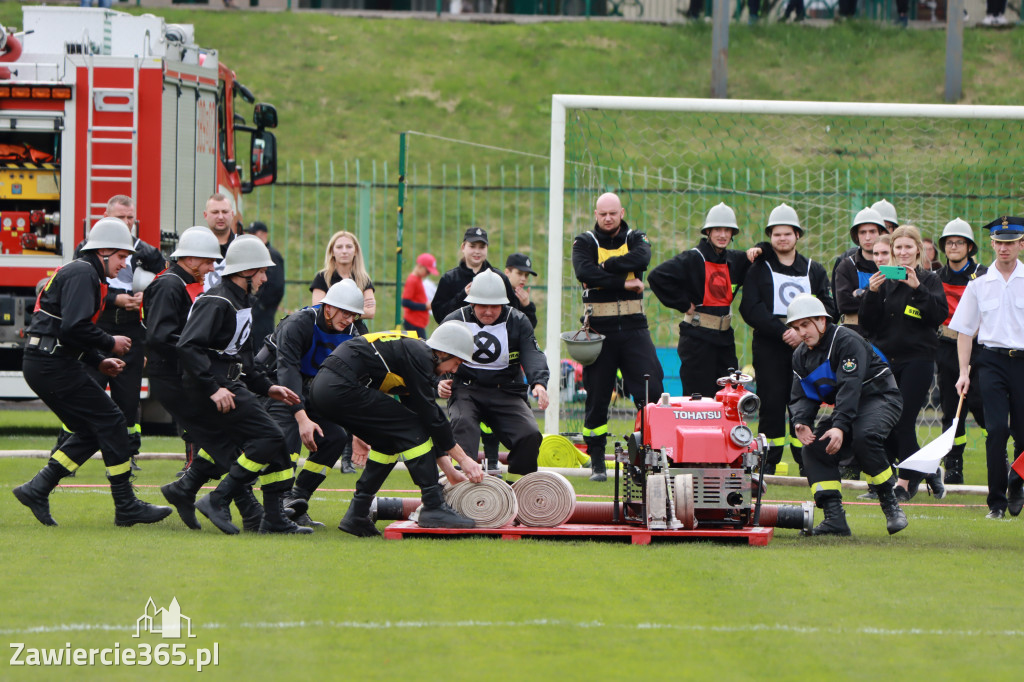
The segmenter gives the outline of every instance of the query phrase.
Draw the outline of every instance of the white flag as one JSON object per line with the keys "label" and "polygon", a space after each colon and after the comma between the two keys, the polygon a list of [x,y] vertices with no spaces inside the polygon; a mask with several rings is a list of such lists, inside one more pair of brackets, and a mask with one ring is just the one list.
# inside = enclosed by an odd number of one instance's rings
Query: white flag
{"label": "white flag", "polygon": [[923,447],[911,456],[899,463],[899,469],[908,469],[928,474],[934,474],[938,468],[942,458],[951,450],[954,444],[956,427],[958,420],[954,420],[954,424],[937,438]]}

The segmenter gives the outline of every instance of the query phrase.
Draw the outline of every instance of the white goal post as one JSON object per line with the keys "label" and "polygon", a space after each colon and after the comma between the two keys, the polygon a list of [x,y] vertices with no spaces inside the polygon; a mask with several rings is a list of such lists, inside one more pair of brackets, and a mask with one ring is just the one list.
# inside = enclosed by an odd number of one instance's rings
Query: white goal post
{"label": "white goal post", "polygon": [[[819,261],[848,247],[849,220],[857,202],[889,193],[900,195],[918,223],[934,232],[957,214],[973,222],[974,230],[1002,213],[1011,213],[1024,197],[1023,155],[1016,144],[1024,142],[1024,106],[1000,106],[696,99],[569,95],[552,96],[545,350],[551,374],[545,433],[560,432],[562,331],[575,329],[566,313],[581,304],[569,260],[572,236],[593,227],[592,206],[600,192],[617,189],[606,175],[622,177],[622,165],[608,164],[585,142],[586,152],[575,158],[567,154],[567,129],[582,140],[601,138],[601,153],[623,146],[631,147],[625,158],[656,166],[677,148],[687,147],[691,133],[701,135],[699,164],[689,155],[669,160],[644,177],[670,193],[673,182],[687,199],[666,216],[632,223],[627,205],[627,222],[649,233],[657,221],[665,247],[688,248],[696,242],[694,226],[706,209],[724,197],[759,203],[748,210],[748,223],[763,225],[763,206],[783,200],[805,206],[820,227],[821,250],[814,255]],[[778,165],[746,171],[747,189],[737,189],[743,181],[727,186],[708,181],[708,167],[715,165],[716,146],[744,147],[748,144],[766,144],[757,162],[775,156]],[[567,168],[586,166],[606,171],[605,181],[566,187]],[[640,151],[630,136],[642,111],[663,116],[658,124],[645,125],[649,152]],[[730,162],[732,178],[743,175],[744,157],[724,155],[717,177]],[[594,112],[623,117],[624,124],[580,123]],[[664,312],[652,329],[665,336],[668,320],[674,325],[681,317],[673,311]],[[760,140],[761,123],[778,127],[772,140]],[[651,195],[650,184],[633,183],[637,197]],[[715,127],[728,120],[744,121],[733,129]],[[576,207],[571,216],[565,201],[570,192]],[[674,117],[687,121],[686,127],[672,128]],[[773,187],[772,174],[790,184]],[[659,305],[648,292],[644,307]],[[704,172],[698,184],[694,171]]]}

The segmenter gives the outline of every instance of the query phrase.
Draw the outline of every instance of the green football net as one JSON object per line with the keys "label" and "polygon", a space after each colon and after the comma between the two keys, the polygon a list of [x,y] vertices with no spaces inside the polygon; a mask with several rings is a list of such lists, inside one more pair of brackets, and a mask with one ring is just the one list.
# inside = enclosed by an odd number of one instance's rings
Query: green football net
{"label": "green football net", "polygon": [[[936,242],[946,222],[960,216],[973,226],[984,263],[993,257],[982,226],[1001,215],[1017,213],[1024,175],[1020,165],[1024,107],[993,107],[779,102],[554,96],[553,107],[549,260],[562,263],[561,271],[549,285],[549,301],[562,304],[549,306],[547,345],[550,364],[555,353],[568,356],[556,332],[580,328],[581,292],[570,265],[572,237],[592,227],[594,202],[601,193],[614,190],[622,198],[629,226],[647,233],[653,249],[652,267],[697,243],[706,210],[723,201],[735,210],[741,230],[733,245],[744,249],[765,239],[764,226],[771,210],[783,201],[795,207],[806,233],[797,248],[832,271],[834,258],[853,245],[848,233],[855,213],[884,197],[895,205],[901,224],[912,224]],[[663,307],[649,291],[645,297],[652,334],[666,370],[666,389],[677,395],[680,390],[675,350],[681,313]],[[579,430],[580,406],[571,398],[548,410],[547,432]],[[750,361],[750,333],[734,307],[738,357],[745,367]],[[922,415],[924,424],[938,425],[939,416],[932,403]]]}

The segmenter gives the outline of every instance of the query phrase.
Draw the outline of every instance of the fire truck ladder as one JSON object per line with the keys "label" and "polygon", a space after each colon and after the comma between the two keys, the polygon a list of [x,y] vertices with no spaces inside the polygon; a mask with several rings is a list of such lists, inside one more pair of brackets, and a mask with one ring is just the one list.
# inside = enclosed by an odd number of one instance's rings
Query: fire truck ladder
{"label": "fire truck ladder", "polygon": [[[87,90],[90,94],[91,100],[88,111],[86,150],[86,211],[90,222],[103,216],[110,193],[105,196],[98,196],[96,183],[126,183],[126,193],[137,201],[137,178],[134,167],[138,152],[139,110],[138,97],[140,78],[140,58],[133,58],[133,86],[129,88],[103,87],[94,88],[94,65],[90,54],[87,64]],[[113,164],[94,164],[97,149],[103,146],[114,146],[131,145],[129,163]],[[132,126],[100,125],[109,113],[132,112]],[[123,159],[123,154],[115,152],[115,156]],[[94,202],[94,197],[102,199]]]}

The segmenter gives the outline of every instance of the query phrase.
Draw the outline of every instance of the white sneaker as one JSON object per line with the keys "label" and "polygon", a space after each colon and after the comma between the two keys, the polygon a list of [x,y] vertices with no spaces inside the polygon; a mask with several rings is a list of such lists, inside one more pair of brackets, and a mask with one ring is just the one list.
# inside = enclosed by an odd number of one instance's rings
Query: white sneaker
{"label": "white sneaker", "polygon": [[1007,26],[1008,22],[1004,14],[994,15],[992,25],[999,27]]}
{"label": "white sneaker", "polygon": [[994,15],[986,15],[984,19],[980,22],[982,26],[990,26],[994,25],[995,17]]}

